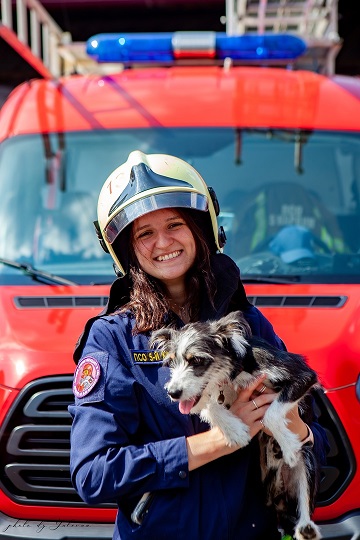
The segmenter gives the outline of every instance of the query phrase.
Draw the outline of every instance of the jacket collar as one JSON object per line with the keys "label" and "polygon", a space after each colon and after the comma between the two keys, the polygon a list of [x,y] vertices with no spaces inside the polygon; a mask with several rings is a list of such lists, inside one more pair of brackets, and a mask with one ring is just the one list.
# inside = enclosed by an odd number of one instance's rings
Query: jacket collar
{"label": "jacket collar", "polygon": [[[231,310],[231,304],[235,304],[233,309],[243,310],[250,305],[246,297],[245,291],[240,278],[240,273],[239,269],[233,260],[225,254],[219,253],[211,255],[211,266],[217,285],[217,290],[215,295],[214,304],[212,305],[207,295],[203,295],[201,301],[200,320],[217,319],[227,314]],[[121,278],[117,278],[112,284],[110,289],[108,303],[101,313],[87,321],[83,332],[76,344],[73,357],[77,364],[82,354],[82,350],[93,322],[102,316],[111,314],[129,301],[129,293],[131,285],[131,279],[127,275]]]}
{"label": "jacket collar", "polygon": [[238,267],[230,257],[224,254],[219,253],[211,256],[211,265],[217,286],[213,307],[207,297],[202,298],[200,316],[200,320],[217,319],[228,313],[232,301],[236,296],[236,309],[242,310],[246,309],[249,305],[243,285],[240,279],[240,272]]}

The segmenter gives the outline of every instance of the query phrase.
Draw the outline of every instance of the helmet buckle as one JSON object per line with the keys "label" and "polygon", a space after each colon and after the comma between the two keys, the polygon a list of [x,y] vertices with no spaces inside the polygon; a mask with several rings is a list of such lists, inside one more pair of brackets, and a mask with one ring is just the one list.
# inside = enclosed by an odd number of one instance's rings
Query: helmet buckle
{"label": "helmet buckle", "polygon": [[109,251],[101,233],[99,222],[97,220],[93,222],[95,229],[96,234],[98,238],[100,245],[105,252],[108,253],[109,253]]}

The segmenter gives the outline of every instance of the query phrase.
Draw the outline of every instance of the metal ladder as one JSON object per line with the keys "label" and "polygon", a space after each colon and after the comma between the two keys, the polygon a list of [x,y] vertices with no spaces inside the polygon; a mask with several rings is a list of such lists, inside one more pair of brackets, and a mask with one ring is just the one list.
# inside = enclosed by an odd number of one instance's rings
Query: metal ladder
{"label": "metal ladder", "polygon": [[297,35],[306,41],[308,48],[307,54],[299,60],[296,66],[313,70],[330,75],[335,72],[335,58],[340,49],[341,44],[338,32],[338,0],[226,0],[226,31],[228,35],[239,35],[249,33],[263,34],[266,32],[281,33],[285,32]]}
{"label": "metal ladder", "polygon": [[40,3],[36,0],[16,0],[15,9],[15,17],[13,20],[13,2],[10,0],[1,0],[0,36],[25,60],[41,75],[46,78],[57,76],[61,73],[61,60],[57,51],[57,47],[63,38],[63,32],[53,19],[49,15]]}
{"label": "metal ladder", "polygon": [[74,73],[83,73],[100,72],[99,65],[87,56],[85,50],[85,44],[73,42],[70,33],[63,31],[38,0],[17,0],[14,6],[12,0],[1,0],[0,31],[0,38],[4,39],[16,52],[44,78],[53,78]]}

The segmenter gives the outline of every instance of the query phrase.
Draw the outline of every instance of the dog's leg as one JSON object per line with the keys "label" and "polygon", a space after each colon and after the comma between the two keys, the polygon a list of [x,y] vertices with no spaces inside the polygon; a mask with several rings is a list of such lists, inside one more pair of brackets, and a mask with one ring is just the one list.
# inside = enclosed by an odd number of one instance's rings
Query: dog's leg
{"label": "dog's leg", "polygon": [[307,463],[306,456],[306,452],[301,453],[301,458],[298,464],[296,472],[297,480],[297,492],[298,518],[297,524],[295,530],[294,538],[297,540],[320,540],[322,537],[319,529],[315,523],[311,520],[310,513],[310,492],[309,483],[313,480],[309,477],[315,471],[312,471],[311,463]]}
{"label": "dog's leg", "polygon": [[212,401],[208,403],[206,408],[202,409],[200,416],[202,420],[210,424],[211,427],[218,426],[225,436],[228,446],[239,445],[242,447],[247,445],[251,439],[249,431],[249,427],[238,418],[220,404]]}
{"label": "dog's leg", "polygon": [[266,489],[268,505],[274,505],[278,515],[279,523],[285,534],[291,535],[297,540],[321,540],[321,535],[318,527],[311,519],[311,513],[314,508],[314,501],[318,483],[317,464],[311,448],[302,448],[299,460],[295,467],[290,468],[279,455],[279,449],[275,440],[270,438],[263,441],[264,437],[259,437],[262,444],[261,453],[262,478]]}
{"label": "dog's leg", "polygon": [[288,429],[286,415],[295,405],[294,403],[286,403],[275,400],[269,407],[264,416],[264,425],[270,430],[280,446],[283,456],[284,461],[291,467],[295,466],[299,459],[299,455],[301,448],[301,444],[298,437]]}

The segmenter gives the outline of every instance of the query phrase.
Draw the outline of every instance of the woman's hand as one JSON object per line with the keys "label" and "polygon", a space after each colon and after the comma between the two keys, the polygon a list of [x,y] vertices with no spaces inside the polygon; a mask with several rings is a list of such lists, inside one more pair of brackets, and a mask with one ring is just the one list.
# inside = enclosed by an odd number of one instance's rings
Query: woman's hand
{"label": "woman's hand", "polygon": [[[277,395],[272,389],[266,387],[263,382],[266,378],[265,375],[258,378],[247,388],[239,391],[237,398],[230,408],[231,412],[240,418],[243,422],[249,426],[251,439],[261,430],[271,436],[273,434],[265,429],[261,422],[265,413],[273,401],[276,399]],[[228,446],[223,434],[217,426],[207,431],[186,438],[188,457],[188,465],[189,471],[193,470],[220,457],[230,454],[240,448],[240,446]],[[298,435],[301,441],[307,436],[307,426],[300,418],[297,407],[288,413],[287,417],[289,421],[288,428]]]}
{"label": "woman's hand", "polygon": [[[298,408],[296,405],[292,410],[287,413],[286,417],[288,421],[287,428],[298,436],[300,441],[304,440],[308,434],[308,428],[307,426],[300,417]],[[261,382],[255,389],[253,393],[250,398],[252,400],[256,400],[256,403],[258,403],[258,396],[265,394],[272,394],[276,396],[273,390],[267,387]],[[268,430],[264,428],[264,432],[273,437],[273,434]]]}
{"label": "woman's hand", "polygon": [[[241,447],[238,445],[229,446],[222,432],[217,426],[208,431],[187,437],[188,465],[189,471],[193,470],[220,457],[233,453]],[[259,378],[246,389],[239,391],[238,396],[230,409],[232,413],[239,417],[242,421],[248,425],[250,429],[250,436],[254,437],[263,427],[260,421],[263,417],[267,409],[276,397],[275,393],[269,390],[260,395],[257,391],[255,405],[252,397],[257,388],[262,388],[265,376]]]}
{"label": "woman's hand", "polygon": [[[265,413],[272,402],[276,399],[277,395],[273,390],[267,388],[263,389],[264,385],[263,382],[266,378],[266,376],[262,375],[246,388],[239,391],[237,399],[230,408],[231,412],[242,420],[249,427],[251,439],[261,430],[264,429],[262,422]],[[272,434],[265,430],[270,436]]]}

